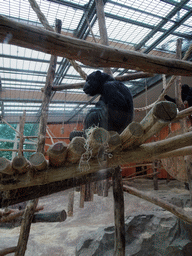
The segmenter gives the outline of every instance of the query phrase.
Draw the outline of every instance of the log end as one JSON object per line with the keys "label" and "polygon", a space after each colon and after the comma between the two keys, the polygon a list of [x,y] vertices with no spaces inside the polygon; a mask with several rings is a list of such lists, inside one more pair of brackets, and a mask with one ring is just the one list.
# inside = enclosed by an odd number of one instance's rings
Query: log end
{"label": "log end", "polygon": [[17,170],[20,173],[24,173],[28,171],[29,169],[30,171],[30,165],[28,161],[26,160],[24,156],[17,156],[13,159],[12,164],[13,169]]}
{"label": "log end", "polygon": [[175,103],[170,102],[166,101],[163,101],[158,103],[154,106],[153,111],[154,116],[158,118],[159,119],[166,121],[170,121],[174,119],[177,115],[177,107]]}
{"label": "log end", "polygon": [[30,162],[33,167],[37,170],[42,170],[46,169],[48,165],[46,160],[43,154],[39,152],[35,152],[37,153],[32,154],[29,159]]}
{"label": "log end", "polygon": [[0,173],[10,175],[12,175],[14,172],[11,166],[11,162],[7,159],[3,157],[0,157]]}

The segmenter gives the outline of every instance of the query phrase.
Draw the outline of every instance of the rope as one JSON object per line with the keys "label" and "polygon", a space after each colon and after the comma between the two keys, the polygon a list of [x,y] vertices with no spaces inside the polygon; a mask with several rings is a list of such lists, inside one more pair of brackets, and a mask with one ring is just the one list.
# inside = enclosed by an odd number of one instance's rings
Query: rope
{"label": "rope", "polygon": [[[174,82],[175,81],[177,76],[173,75],[170,80],[163,92],[162,92],[157,100],[153,103],[145,107],[139,108],[134,108],[135,111],[138,112],[146,110],[151,108],[158,102],[162,100],[163,100],[164,97],[170,87]],[[192,53],[192,44],[191,44],[185,54],[183,58],[181,59],[183,60],[187,60]]]}
{"label": "rope", "polygon": [[[45,16],[41,11],[39,6],[35,0],[28,0],[32,8],[35,12],[36,13],[38,18],[42,24],[46,29],[50,31],[55,32],[53,28],[49,25],[48,21]],[[85,81],[87,76],[87,75],[82,69],[74,60],[69,60],[68,58],[68,60],[70,63],[74,68],[80,75]]]}

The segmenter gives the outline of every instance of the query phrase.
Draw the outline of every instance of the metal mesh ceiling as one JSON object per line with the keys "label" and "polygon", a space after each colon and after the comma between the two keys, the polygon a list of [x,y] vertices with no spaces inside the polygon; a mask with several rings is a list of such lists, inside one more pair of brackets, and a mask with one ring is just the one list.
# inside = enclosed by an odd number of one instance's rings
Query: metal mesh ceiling
{"label": "metal mesh ceiling", "polygon": [[[150,54],[166,57],[174,57],[176,49],[176,42],[178,38],[182,38],[183,42],[182,46],[183,54],[191,43],[192,37],[191,15],[192,11],[192,1],[160,0],[121,0],[116,1],[104,1],[105,5],[105,10],[106,24],[110,46],[127,50],[135,50]],[[1,83],[0,90],[1,99],[0,110],[0,115],[9,122],[14,123],[19,122],[19,117],[25,109],[27,113],[27,122],[38,122],[41,111],[42,94],[41,89],[45,84],[46,76],[49,65],[50,55],[37,51],[11,45],[4,43],[0,43],[0,71]],[[96,15],[95,2],[92,0],[88,1],[84,0],[79,1],[45,0],[36,0],[41,10],[46,17],[50,25],[54,27],[56,18],[62,20],[62,33],[66,35],[77,37],[84,40],[94,41],[86,20],[86,15],[90,23],[94,35],[98,43],[100,37],[98,23]],[[49,110],[49,118],[48,122],[68,122],[82,119],[87,109],[93,106],[95,101],[87,104],[91,98],[85,95],[81,89],[73,89],[55,93],[52,99]],[[1,4],[0,14],[17,21],[26,23],[30,25],[43,27],[27,0],[3,0]],[[56,73],[54,85],[72,84],[84,81],[65,58],[58,57]],[[126,83],[130,88],[134,96],[141,92],[146,86],[151,86],[158,78],[149,78],[147,79],[137,79]],[[133,72],[133,70],[117,69],[112,69],[114,76],[121,75],[126,73]],[[94,69],[79,63],[85,73],[90,74]]]}

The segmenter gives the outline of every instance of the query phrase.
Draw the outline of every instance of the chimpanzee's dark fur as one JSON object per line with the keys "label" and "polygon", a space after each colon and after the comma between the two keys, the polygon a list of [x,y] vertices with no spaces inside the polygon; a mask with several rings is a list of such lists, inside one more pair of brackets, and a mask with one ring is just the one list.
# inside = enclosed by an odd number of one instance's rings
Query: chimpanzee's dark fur
{"label": "chimpanzee's dark fur", "polygon": [[85,93],[91,96],[100,95],[101,96],[95,107],[89,111],[85,119],[85,129],[86,129],[94,125],[104,128],[109,131],[116,131],[119,133],[121,133],[133,119],[133,99],[130,90],[121,82],[116,80],[109,75],[105,73],[101,73],[100,70],[92,73],[88,76],[85,84],[83,89]]}
{"label": "chimpanzee's dark fur", "polygon": [[[187,85],[188,84],[183,84],[181,88],[181,97],[183,102],[187,101],[188,102],[188,106],[191,107],[192,105],[192,88]],[[173,98],[172,98],[167,95],[164,96],[165,99],[174,103],[176,103],[176,100]]]}

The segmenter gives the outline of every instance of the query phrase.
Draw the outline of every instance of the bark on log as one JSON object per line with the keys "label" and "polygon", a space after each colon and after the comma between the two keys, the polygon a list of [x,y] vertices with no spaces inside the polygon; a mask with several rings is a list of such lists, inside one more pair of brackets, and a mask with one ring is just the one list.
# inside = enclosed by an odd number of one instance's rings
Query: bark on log
{"label": "bark on log", "polygon": [[3,157],[0,157],[0,173],[9,175],[13,175],[14,173],[14,171],[12,167],[11,162],[7,159]]}
{"label": "bark on log", "polygon": [[29,233],[32,219],[33,219],[34,212],[38,202],[38,199],[34,199],[34,200],[28,202],[28,203],[25,210],[23,218],[21,225],[21,227],[19,239],[17,247],[17,252],[16,250],[15,256],[24,256],[26,250],[28,238],[29,237]]}
{"label": "bark on log", "polygon": [[144,143],[144,142],[155,134],[159,132],[163,127],[167,126],[170,121],[174,119],[177,115],[177,109],[175,104],[171,102],[168,102],[164,101],[162,102],[158,102],[150,111],[140,123],[144,130],[144,134],[141,138],[139,142],[140,144]]}
{"label": "bark on log", "polygon": [[31,168],[30,164],[24,156],[17,156],[13,159],[12,164],[12,168],[15,170],[20,174],[26,173],[27,172],[31,170]]}
{"label": "bark on log", "polygon": [[32,168],[38,171],[40,171],[46,169],[48,166],[48,164],[43,154],[39,152],[35,152],[37,153],[32,154],[29,159],[29,161],[31,164]]}
{"label": "bark on log", "polygon": [[127,51],[89,42],[82,40],[61,35],[41,28],[33,27],[23,23],[16,22],[1,15],[0,18],[0,41],[3,42],[6,38],[8,34],[13,35],[8,43],[20,46],[45,52],[47,53],[80,61],[86,65],[97,67],[116,67],[129,68],[135,70],[141,70],[152,73],[172,74],[186,76],[192,76],[192,63],[187,61],[172,59],[149,55],[134,51]]}
{"label": "bark on log", "polygon": [[42,222],[62,222],[66,220],[67,216],[67,214],[65,210],[61,210],[63,211],[55,212],[47,212],[36,214],[35,213],[32,221],[33,223]]}
{"label": "bark on log", "polygon": [[103,180],[111,177],[113,172],[115,170],[110,168],[108,169],[98,173],[85,174],[85,175],[78,177],[76,177],[61,181],[48,184],[46,184],[39,186],[27,187],[19,189],[9,191],[1,197],[1,193],[0,196],[0,208],[4,207],[8,207],[10,205],[22,202],[36,198],[48,195],[62,191],[75,187],[85,184],[89,182],[95,182],[99,180]]}
{"label": "bark on log", "polygon": [[125,232],[124,213],[124,200],[123,189],[121,172],[121,168],[120,167],[116,167],[118,168],[115,168],[112,179],[113,184],[113,188],[114,208],[115,228],[115,236],[114,255],[124,256],[125,254]]}
{"label": "bark on log", "polygon": [[192,217],[186,212],[181,208],[171,204],[159,198],[153,197],[146,194],[145,192],[141,191],[138,190],[129,186],[127,186],[123,185],[123,189],[124,191],[136,196],[143,199],[148,201],[156,205],[161,207],[166,210],[170,212],[179,218],[190,224],[192,224]]}
{"label": "bark on log", "polygon": [[83,153],[85,153],[86,149],[85,148],[86,141],[85,138],[81,137],[75,137],[75,139],[74,137],[68,146],[67,151],[67,161],[73,163],[75,163],[79,161]]}
{"label": "bark on log", "polygon": [[49,157],[49,162],[51,166],[59,167],[59,166],[63,165],[66,160],[67,152],[67,144],[64,142],[58,142],[56,143],[50,147],[49,148],[47,152],[47,154]]}
{"label": "bark on log", "polygon": [[9,248],[5,248],[7,249],[0,250],[0,256],[2,256],[16,252],[17,248],[18,247],[11,247]]}

